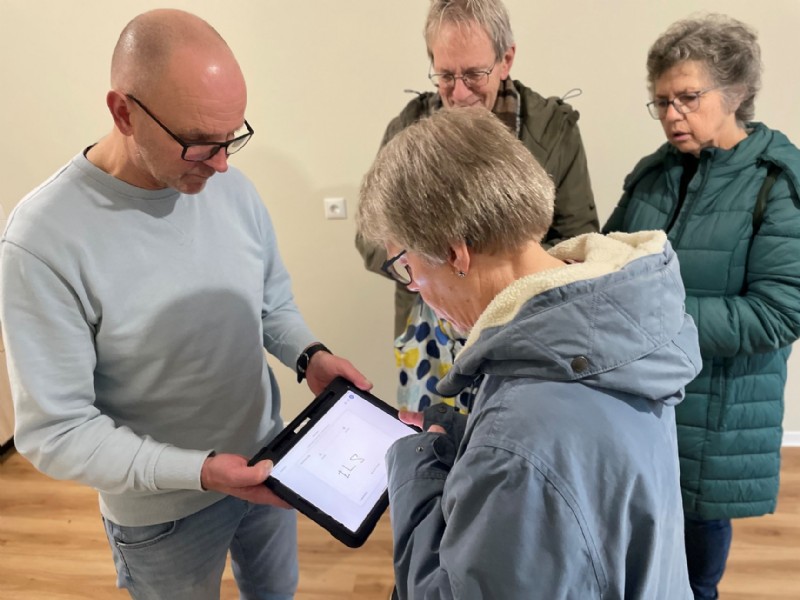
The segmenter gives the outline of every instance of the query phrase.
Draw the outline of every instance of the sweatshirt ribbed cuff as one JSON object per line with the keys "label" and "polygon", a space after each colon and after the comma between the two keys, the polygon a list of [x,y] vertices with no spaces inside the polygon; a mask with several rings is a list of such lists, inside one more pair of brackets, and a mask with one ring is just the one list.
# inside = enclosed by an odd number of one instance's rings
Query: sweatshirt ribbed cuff
{"label": "sweatshirt ribbed cuff", "polygon": [[168,445],[161,453],[156,464],[154,476],[154,482],[157,489],[161,490],[182,489],[202,491],[200,477],[203,464],[212,450],[187,450]]}

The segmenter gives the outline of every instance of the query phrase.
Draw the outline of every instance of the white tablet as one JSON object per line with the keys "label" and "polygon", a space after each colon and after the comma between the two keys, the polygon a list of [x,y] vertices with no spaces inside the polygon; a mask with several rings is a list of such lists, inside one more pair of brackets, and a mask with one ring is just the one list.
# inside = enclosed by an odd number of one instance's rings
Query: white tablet
{"label": "white tablet", "polygon": [[378,398],[358,388],[343,378],[337,378],[295,419],[251,460],[250,464],[266,459],[272,460],[275,466],[265,484],[288,503],[325,528],[335,537],[350,547],[358,547],[364,543],[388,505],[387,478],[384,455],[394,441],[419,431],[397,419],[397,410]]}

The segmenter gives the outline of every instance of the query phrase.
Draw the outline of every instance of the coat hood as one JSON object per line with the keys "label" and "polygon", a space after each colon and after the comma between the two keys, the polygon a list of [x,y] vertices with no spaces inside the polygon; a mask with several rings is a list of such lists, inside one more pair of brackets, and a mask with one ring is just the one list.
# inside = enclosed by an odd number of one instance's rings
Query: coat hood
{"label": "coat hood", "polygon": [[454,395],[481,375],[534,378],[549,381],[573,381],[607,391],[627,393],[674,405],[682,400],[684,387],[702,368],[695,325],[684,309],[684,292],[677,257],[662,231],[646,231],[637,233],[587,234],[565,241],[549,250],[551,255],[574,263],[519,279],[497,295],[477,321],[452,369],[437,387],[442,395]]}

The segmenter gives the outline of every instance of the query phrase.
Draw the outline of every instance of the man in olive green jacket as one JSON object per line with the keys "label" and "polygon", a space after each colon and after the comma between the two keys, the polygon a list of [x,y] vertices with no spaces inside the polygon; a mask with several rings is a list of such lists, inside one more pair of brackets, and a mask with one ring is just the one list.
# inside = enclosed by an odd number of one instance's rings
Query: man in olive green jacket
{"label": "man in olive green jacket", "polygon": [[[544,240],[547,246],[580,234],[598,231],[599,224],[590,183],[585,152],[577,123],[580,114],[560,99],[544,97],[509,76],[516,49],[506,9],[499,0],[464,1],[434,0],[429,11],[425,34],[431,65],[430,77],[438,91],[418,94],[388,126],[381,144],[385,145],[401,130],[440,109],[482,104],[507,124],[554,180],[556,193],[554,221]],[[395,337],[403,333],[416,294],[398,284],[395,293]],[[357,236],[356,244],[368,270],[379,273],[386,258],[385,248],[368,244]]]}

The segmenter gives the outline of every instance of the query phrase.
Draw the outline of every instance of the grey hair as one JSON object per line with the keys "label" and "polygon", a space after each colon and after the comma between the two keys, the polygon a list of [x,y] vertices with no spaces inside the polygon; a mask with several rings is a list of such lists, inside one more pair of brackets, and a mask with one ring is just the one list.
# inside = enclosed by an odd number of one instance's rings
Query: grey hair
{"label": "grey hair", "polygon": [[671,25],[656,41],[649,50],[647,61],[648,81],[651,93],[658,78],[675,65],[685,61],[697,61],[702,63],[713,84],[720,88],[730,108],[737,106],[735,117],[740,125],[752,120],[755,114],[755,98],[761,86],[761,54],[755,30],[742,22],[722,14],[710,14],[679,21]]}
{"label": "grey hair", "polygon": [[524,146],[497,117],[483,107],[441,110],[403,130],[382,148],[362,182],[357,220],[358,229],[365,239],[380,243],[390,241],[423,256],[434,265],[447,260],[452,242],[466,241],[474,251],[485,253],[514,250],[531,241],[540,242],[550,227],[553,216],[555,189],[552,180]]}
{"label": "grey hair", "polygon": [[456,24],[465,28],[475,23],[484,29],[492,43],[497,60],[501,59],[509,48],[514,45],[514,40],[508,12],[501,0],[431,0],[431,4],[427,18],[424,32],[429,58],[433,61],[432,45],[438,34],[441,27],[446,24]]}

